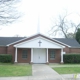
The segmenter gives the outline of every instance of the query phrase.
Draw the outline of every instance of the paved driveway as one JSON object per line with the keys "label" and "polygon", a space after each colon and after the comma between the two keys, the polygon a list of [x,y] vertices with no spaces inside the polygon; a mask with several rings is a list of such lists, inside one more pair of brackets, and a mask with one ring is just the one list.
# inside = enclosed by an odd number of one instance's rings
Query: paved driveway
{"label": "paved driveway", "polygon": [[0,77],[0,80],[66,80],[64,79],[56,72],[52,69],[50,69],[52,68],[45,64],[33,64],[32,67],[32,72],[33,76],[29,76],[19,77]]}

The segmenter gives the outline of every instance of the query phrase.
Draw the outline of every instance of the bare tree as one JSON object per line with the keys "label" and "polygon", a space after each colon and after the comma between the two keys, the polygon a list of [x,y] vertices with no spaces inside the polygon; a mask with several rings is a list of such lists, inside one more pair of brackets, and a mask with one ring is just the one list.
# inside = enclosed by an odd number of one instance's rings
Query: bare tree
{"label": "bare tree", "polygon": [[67,14],[63,16],[59,15],[58,19],[55,23],[53,27],[51,28],[50,32],[53,32],[49,35],[55,34],[55,35],[59,32],[61,32],[67,39],[67,35],[66,35],[68,31],[69,27],[68,24],[69,26],[67,19],[66,18],[68,15]]}
{"label": "bare tree", "polygon": [[16,11],[16,6],[15,5],[19,2],[21,1],[19,0],[0,0],[0,25],[4,24],[11,23],[20,17],[20,16],[17,10]]}
{"label": "bare tree", "polygon": [[68,33],[67,36],[67,38],[75,38],[75,35],[77,34],[72,33]]}
{"label": "bare tree", "polygon": [[[50,35],[54,35],[52,34],[56,35],[59,31],[62,35],[63,34],[64,37],[67,38],[71,38],[69,37],[73,38],[74,38],[75,34],[77,30],[80,26],[80,23],[76,24],[73,22],[68,20],[67,17],[71,15],[72,14],[67,14],[67,13],[63,16],[64,15],[59,15],[58,19],[54,24],[54,25],[49,32],[50,32]],[[72,29],[74,29],[73,31],[72,33]],[[70,31],[71,29],[71,33]],[[69,35],[70,35],[71,36],[69,36]]]}
{"label": "bare tree", "polygon": [[74,29],[74,33],[73,31],[74,35],[77,31],[79,27],[80,29],[80,23],[76,24],[73,22],[71,22],[71,27],[75,28]]}
{"label": "bare tree", "polygon": [[[74,27],[73,33],[70,32],[66,34],[67,36],[67,38],[76,38],[76,34],[77,30],[80,28],[80,23],[76,24],[75,23],[71,23],[70,27],[71,26],[73,29]],[[71,30],[72,30],[72,29],[71,28]]]}

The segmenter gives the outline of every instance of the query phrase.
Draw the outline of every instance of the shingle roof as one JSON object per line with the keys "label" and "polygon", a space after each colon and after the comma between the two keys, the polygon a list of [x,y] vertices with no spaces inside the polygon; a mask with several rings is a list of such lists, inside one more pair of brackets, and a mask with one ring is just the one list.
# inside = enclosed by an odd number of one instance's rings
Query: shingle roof
{"label": "shingle roof", "polygon": [[25,38],[23,37],[0,37],[0,46],[5,46],[9,44],[19,40]]}
{"label": "shingle roof", "polygon": [[[0,37],[0,46],[7,46],[9,44],[13,43],[22,39],[25,39],[25,37]],[[79,47],[80,49],[80,45],[75,39],[71,39],[61,38],[52,38],[58,41],[68,45],[75,48],[75,47],[78,48]]]}
{"label": "shingle roof", "polygon": [[80,48],[80,45],[75,39],[63,38],[53,38],[59,41],[68,45],[75,48],[75,47],[79,48],[78,47]]}

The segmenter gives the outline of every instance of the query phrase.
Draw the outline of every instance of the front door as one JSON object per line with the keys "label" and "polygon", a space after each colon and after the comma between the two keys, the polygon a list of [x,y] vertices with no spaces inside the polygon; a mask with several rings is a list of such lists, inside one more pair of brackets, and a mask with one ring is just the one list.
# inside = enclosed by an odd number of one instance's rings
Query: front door
{"label": "front door", "polygon": [[42,49],[37,48],[33,49],[33,63],[46,63],[46,49]]}

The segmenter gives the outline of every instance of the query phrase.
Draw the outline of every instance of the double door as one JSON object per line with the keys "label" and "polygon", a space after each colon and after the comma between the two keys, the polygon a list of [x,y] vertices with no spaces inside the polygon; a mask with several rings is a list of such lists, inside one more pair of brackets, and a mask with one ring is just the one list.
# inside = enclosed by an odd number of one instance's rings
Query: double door
{"label": "double door", "polygon": [[46,49],[42,49],[37,48],[33,49],[33,63],[46,63]]}

